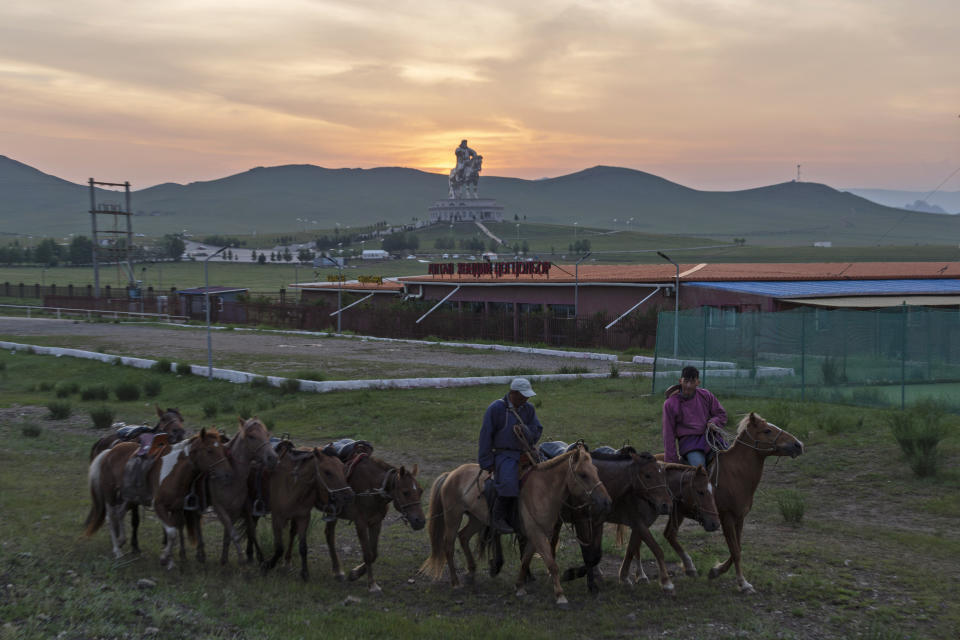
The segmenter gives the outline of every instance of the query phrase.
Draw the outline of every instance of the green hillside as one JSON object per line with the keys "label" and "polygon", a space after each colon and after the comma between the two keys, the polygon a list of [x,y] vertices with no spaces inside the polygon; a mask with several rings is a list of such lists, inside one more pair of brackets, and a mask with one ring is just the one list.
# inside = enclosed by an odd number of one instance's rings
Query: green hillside
{"label": "green hillside", "polygon": [[[694,190],[641,171],[603,166],[560,177],[535,181],[483,176],[480,185],[481,196],[495,198],[505,207],[506,221],[552,224],[689,237],[700,242],[745,238],[750,245],[808,245],[820,240],[847,246],[938,244],[960,237],[960,218],[889,208],[821,184],[794,182],[741,191],[715,192]],[[256,235],[350,227],[385,221],[395,225],[427,218],[430,203],[447,195],[446,176],[401,168],[327,169],[307,164],[254,169],[214,181],[161,185],[133,192],[134,231],[152,236],[186,230],[196,237],[208,234]],[[7,234],[65,236],[70,233],[90,233],[88,188],[49,175],[0,155],[0,229]]]}

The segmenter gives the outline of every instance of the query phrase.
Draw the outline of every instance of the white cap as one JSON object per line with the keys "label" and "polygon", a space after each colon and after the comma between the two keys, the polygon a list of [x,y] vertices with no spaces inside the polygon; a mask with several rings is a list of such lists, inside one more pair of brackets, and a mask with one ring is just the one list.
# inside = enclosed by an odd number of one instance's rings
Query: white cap
{"label": "white cap", "polygon": [[511,382],[510,389],[512,391],[516,391],[522,394],[523,396],[528,398],[536,395],[529,381],[525,378],[516,378]]}

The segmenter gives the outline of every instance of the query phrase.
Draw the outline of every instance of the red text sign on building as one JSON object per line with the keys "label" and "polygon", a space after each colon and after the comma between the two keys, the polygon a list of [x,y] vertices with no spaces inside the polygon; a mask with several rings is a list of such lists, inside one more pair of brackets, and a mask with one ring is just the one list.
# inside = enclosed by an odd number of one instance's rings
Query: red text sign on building
{"label": "red text sign on building", "polygon": [[494,277],[502,277],[508,275],[513,275],[517,277],[521,275],[548,275],[552,264],[547,261],[514,261],[510,262],[479,262],[457,263],[428,263],[428,275],[455,275],[480,277],[486,275]]}

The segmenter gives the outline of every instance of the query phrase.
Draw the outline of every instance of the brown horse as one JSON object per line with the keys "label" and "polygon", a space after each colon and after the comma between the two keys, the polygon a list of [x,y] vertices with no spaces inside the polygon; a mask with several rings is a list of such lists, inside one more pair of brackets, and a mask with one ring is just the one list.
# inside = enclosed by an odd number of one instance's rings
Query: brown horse
{"label": "brown horse", "polygon": [[[155,513],[162,523],[166,541],[160,560],[162,565],[169,569],[173,567],[172,549],[178,538],[177,534],[187,523],[189,536],[194,538],[194,532],[184,517],[183,510],[185,499],[195,485],[205,476],[216,479],[229,474],[229,466],[225,447],[221,445],[220,434],[214,429],[202,429],[200,433],[173,446],[164,445],[159,457],[150,469],[146,479]],[[136,505],[124,488],[124,467],[137,454],[138,444],[130,442],[122,442],[98,455],[90,466],[89,485],[93,502],[85,524],[85,535],[92,535],[108,520],[115,558],[121,557],[125,536],[122,519],[125,512]],[[182,536],[179,543],[181,560],[186,559]]]}
{"label": "brown horse", "polygon": [[[284,552],[283,535],[286,523],[291,520],[291,549],[295,535],[300,536],[301,576],[305,582],[309,576],[307,565],[307,532],[313,507],[334,517],[354,500],[354,494],[345,477],[343,464],[336,456],[325,453],[319,448],[293,448],[287,441],[280,454],[279,461],[275,469],[269,476],[269,502],[274,540],[274,555],[261,565],[264,573],[273,568]],[[255,529],[250,529],[248,535],[254,535]]]}
{"label": "brown horse", "polygon": [[[685,517],[693,519],[701,524],[705,531],[712,532],[721,527],[714,497],[714,489],[705,468],[672,463],[661,463],[673,501],[670,511],[672,519]],[[658,515],[640,506],[646,513],[642,515],[645,534],[637,535],[637,528],[632,533],[619,572],[620,582],[633,583],[628,573],[633,559],[637,559],[637,568],[636,581],[649,582],[639,559],[640,543],[645,543],[652,551],[658,565],[660,587],[666,595],[674,595],[674,587],[666,566],[662,549],[649,532],[649,527]],[[684,552],[681,557],[685,567],[692,567],[692,559]],[[618,539],[622,539],[623,527],[618,526]],[[694,568],[692,573],[688,570],[686,575],[697,575]]]}
{"label": "brown horse", "polygon": [[[559,606],[568,604],[560,583],[551,540],[563,503],[571,501],[591,505],[602,512],[610,508],[610,497],[599,478],[589,453],[581,444],[573,450],[532,467],[523,480],[518,501],[522,536],[526,538],[516,585],[516,596],[526,595],[524,587],[534,551],[544,559],[553,581],[555,601]],[[448,567],[452,586],[456,588],[460,586],[454,562],[454,545],[458,537],[466,559],[468,570],[466,582],[473,583],[476,564],[469,547],[469,540],[488,524],[489,512],[482,485],[490,475],[471,462],[438,477],[432,487],[428,520],[431,554],[419,570],[435,579],[440,579],[444,566]],[[464,514],[468,516],[468,523],[458,531]]]}
{"label": "brown horse", "polygon": [[[374,578],[373,565],[378,555],[378,544],[383,520],[391,503],[413,530],[421,530],[425,525],[426,521],[421,504],[422,488],[416,478],[418,471],[417,463],[409,472],[402,466],[397,468],[379,459],[366,454],[359,454],[349,474],[349,482],[356,495],[355,501],[339,514],[339,518],[354,521],[363,556],[363,562],[350,571],[349,579],[354,581],[366,573],[368,590],[374,594],[382,591]],[[335,530],[337,522],[334,518],[326,523],[325,535],[334,575],[339,581],[344,579],[335,545]]]}
{"label": "brown horse", "polygon": [[[651,453],[638,453],[629,447],[613,454],[592,452],[592,460],[599,478],[611,497],[612,505],[610,510],[604,513],[585,505],[565,504],[561,512],[562,520],[573,524],[580,545],[584,564],[579,567],[569,569],[564,572],[563,579],[568,580],[586,575],[589,593],[597,594],[598,589],[594,570],[602,557],[603,522],[610,522],[632,527],[631,541],[653,539],[647,528],[657,514],[668,514],[672,498],[663,469]],[[560,526],[558,522],[553,541],[554,549],[559,538]]]}
{"label": "brown horse", "polygon": [[[715,501],[724,535],[730,554],[725,561],[714,566],[707,575],[711,580],[721,575],[729,569],[731,563],[735,565],[738,588],[745,593],[755,593],[753,586],[744,578],[741,565],[742,533],[744,520],[752,506],[754,494],[761,480],[766,457],[771,455],[797,457],[804,452],[803,442],[752,411],[739,424],[734,442],[728,449],[717,452],[708,469],[715,491]],[[677,540],[677,532],[686,514],[678,512],[677,517],[669,519],[663,535],[684,561],[687,574],[696,575],[696,567]]]}
{"label": "brown horse", "polygon": [[167,433],[170,445],[175,444],[183,440],[186,434],[183,426],[184,420],[179,410],[175,408],[169,408],[162,410],[159,405],[155,405],[158,421],[152,429],[131,429],[130,432],[136,434],[130,437],[115,433],[104,436],[95,442],[91,448],[89,458],[90,462],[101,452],[109,448],[118,442],[134,439],[141,433]]}
{"label": "brown horse", "polygon": [[[227,564],[230,540],[237,548],[239,562],[243,563],[243,553],[240,547],[240,536],[233,524],[243,518],[245,532],[253,531],[252,500],[248,490],[250,474],[263,470],[272,471],[278,465],[278,455],[271,445],[270,433],[259,418],[253,417],[245,421],[238,417],[239,427],[238,433],[225,444],[232,475],[208,482],[210,505],[223,526],[222,550],[220,560],[221,564]],[[198,560],[204,561],[205,555],[199,511],[190,511],[188,517],[196,519],[197,545]]]}

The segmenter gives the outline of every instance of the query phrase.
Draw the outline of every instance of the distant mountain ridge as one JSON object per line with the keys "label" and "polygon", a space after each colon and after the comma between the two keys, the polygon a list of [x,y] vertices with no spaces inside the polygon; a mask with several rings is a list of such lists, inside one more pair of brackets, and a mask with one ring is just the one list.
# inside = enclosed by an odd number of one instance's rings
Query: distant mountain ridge
{"label": "distant mountain ridge", "polygon": [[[598,166],[560,177],[535,180],[482,176],[479,195],[497,199],[505,208],[505,215],[535,222],[642,231],[646,233],[703,236],[717,239],[756,238],[758,244],[803,244],[827,240],[839,245],[936,243],[955,242],[960,230],[960,218],[891,208],[819,183],[791,182],[731,192],[698,191],[645,172],[617,167]],[[383,220],[396,224],[427,218],[430,204],[447,196],[447,176],[407,168],[329,169],[310,164],[256,168],[220,179],[186,184],[166,183],[132,192],[135,231],[150,235],[186,231],[193,234],[275,234],[308,228],[318,230],[367,224]],[[70,233],[90,233],[88,186],[66,181],[0,155],[0,229],[3,233],[65,236]]]}

